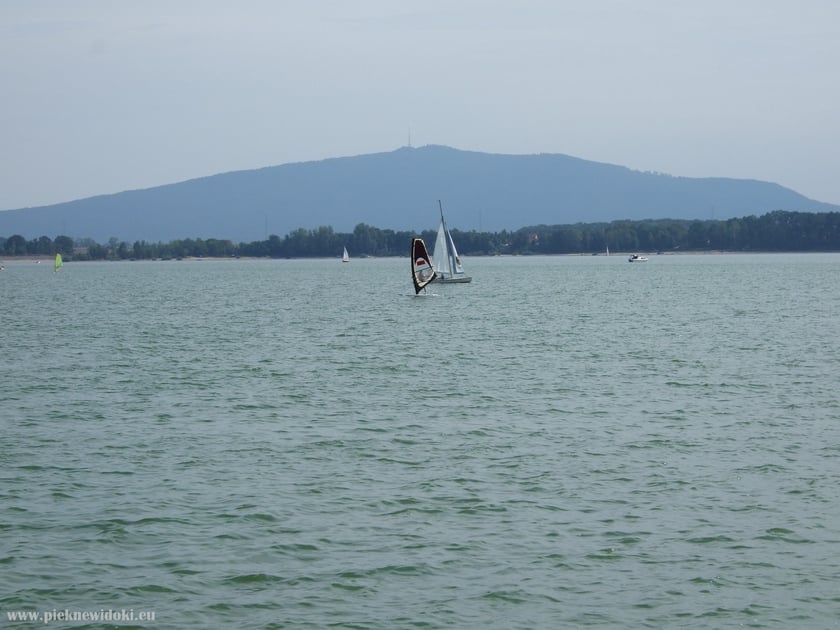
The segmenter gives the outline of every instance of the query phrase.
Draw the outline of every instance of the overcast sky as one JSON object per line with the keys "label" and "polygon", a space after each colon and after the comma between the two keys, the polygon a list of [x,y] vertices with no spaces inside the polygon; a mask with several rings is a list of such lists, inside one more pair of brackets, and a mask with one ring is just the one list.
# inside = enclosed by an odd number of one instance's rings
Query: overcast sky
{"label": "overcast sky", "polygon": [[752,178],[779,183],[814,199],[840,204],[840,2],[834,0],[393,0],[0,0],[0,209],[40,205],[164,184],[228,171],[392,150],[407,144],[441,144],[467,150],[510,154],[557,153],[680,176]]}

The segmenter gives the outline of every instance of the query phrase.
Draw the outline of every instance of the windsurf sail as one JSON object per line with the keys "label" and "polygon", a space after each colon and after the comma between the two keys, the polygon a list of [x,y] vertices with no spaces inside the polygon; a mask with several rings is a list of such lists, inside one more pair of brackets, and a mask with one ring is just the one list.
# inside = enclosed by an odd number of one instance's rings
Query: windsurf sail
{"label": "windsurf sail", "polygon": [[425,243],[421,238],[413,238],[411,249],[412,277],[416,295],[437,276],[432,267]]}
{"label": "windsurf sail", "polygon": [[62,257],[60,253],[57,253],[55,257],[54,264],[54,272],[58,272],[61,268],[63,266],[63,262]]}

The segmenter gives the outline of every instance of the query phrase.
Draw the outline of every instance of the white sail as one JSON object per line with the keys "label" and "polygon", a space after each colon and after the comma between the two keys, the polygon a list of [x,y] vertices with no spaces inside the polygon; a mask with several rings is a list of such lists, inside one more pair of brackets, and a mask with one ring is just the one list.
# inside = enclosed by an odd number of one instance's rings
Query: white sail
{"label": "white sail", "polygon": [[464,270],[454,243],[450,234],[447,230],[446,235],[448,242],[448,250],[450,259],[450,263],[454,274],[464,274]]}
{"label": "white sail", "polygon": [[344,246],[342,258],[342,262],[349,262],[349,255],[347,250]]}
{"label": "white sail", "polygon": [[448,241],[443,220],[441,219],[432,255],[433,264],[435,271],[439,274],[443,274],[450,275],[453,271],[448,253]]}
{"label": "white sail", "polygon": [[432,255],[432,263],[437,276],[435,282],[442,283],[466,283],[471,281],[471,277],[466,275],[452,237],[446,225],[441,202],[439,201],[441,217],[434,248]]}

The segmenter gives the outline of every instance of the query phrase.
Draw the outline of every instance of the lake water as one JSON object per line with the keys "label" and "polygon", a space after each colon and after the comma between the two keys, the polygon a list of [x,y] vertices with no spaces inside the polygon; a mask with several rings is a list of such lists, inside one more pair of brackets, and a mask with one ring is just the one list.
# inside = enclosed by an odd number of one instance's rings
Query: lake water
{"label": "lake water", "polygon": [[[120,627],[173,628],[838,628],[840,615],[840,255],[655,255],[645,264],[628,264],[624,256],[466,258],[472,284],[433,287],[432,296],[413,297],[407,259],[302,260],[69,263],[57,274],[50,265],[7,261],[0,277],[0,429],[0,626],[12,611],[153,611],[155,618]],[[48,627],[105,627],[96,623],[55,622]],[[8,627],[44,627],[17,621]]]}

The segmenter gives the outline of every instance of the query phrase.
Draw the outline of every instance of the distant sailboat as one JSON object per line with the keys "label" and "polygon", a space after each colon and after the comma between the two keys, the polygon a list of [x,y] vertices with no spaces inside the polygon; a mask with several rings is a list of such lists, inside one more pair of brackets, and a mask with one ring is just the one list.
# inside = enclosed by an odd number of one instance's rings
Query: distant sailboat
{"label": "distant sailboat", "polygon": [[346,263],[350,261],[349,255],[345,245],[343,250],[342,261],[342,262]]}
{"label": "distant sailboat", "polygon": [[437,276],[435,283],[466,283],[471,282],[471,277],[466,275],[457,252],[454,242],[446,225],[440,200],[439,199],[440,215],[440,222],[432,258],[433,266]]}
{"label": "distant sailboat", "polygon": [[54,267],[54,272],[58,272],[62,267],[63,266],[63,262],[62,257],[60,253],[55,254]]}
{"label": "distant sailboat", "polygon": [[412,240],[411,251],[412,277],[415,290],[415,294],[419,294],[426,286],[437,277],[431,263],[424,241],[420,238],[415,238]]}

